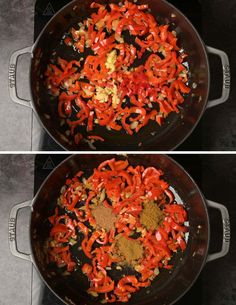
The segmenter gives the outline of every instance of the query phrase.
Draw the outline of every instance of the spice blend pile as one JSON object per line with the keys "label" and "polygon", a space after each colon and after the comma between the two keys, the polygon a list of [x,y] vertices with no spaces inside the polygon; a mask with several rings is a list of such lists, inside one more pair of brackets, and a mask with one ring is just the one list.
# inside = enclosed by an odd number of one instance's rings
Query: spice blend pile
{"label": "spice blend pile", "polygon": [[[177,203],[166,181],[162,179],[163,172],[153,167],[131,166],[127,160],[121,160],[111,159],[104,162],[94,169],[92,175],[86,178],[83,172],[79,172],[71,179],[66,179],[66,185],[62,189],[54,215],[48,217],[51,225],[50,236],[47,242],[48,256],[50,263],[54,263],[70,274],[80,268],[72,254],[71,248],[77,246],[77,251],[81,251],[89,258],[89,263],[82,263],[82,271],[88,278],[90,286],[87,292],[94,297],[98,297],[103,302],[127,302],[132,294],[142,288],[150,285],[162,268],[170,269],[174,267],[170,263],[171,258],[178,250],[182,251],[186,250],[185,233],[188,229],[185,223],[187,219],[187,214],[183,205]],[[136,275],[126,273],[117,280],[110,275],[111,270],[123,270],[127,267],[136,271]],[[82,242],[77,241],[82,234]]]}
{"label": "spice blend pile", "polygon": [[68,131],[77,145],[82,140],[101,141],[105,139],[93,133],[96,125],[102,126],[110,130],[119,131],[123,129],[130,135],[137,133],[152,120],[161,126],[166,118],[171,112],[179,113],[179,107],[184,101],[184,95],[189,93],[191,89],[187,86],[188,80],[188,71],[185,63],[187,55],[178,45],[178,39],[168,24],[159,24],[153,15],[149,12],[148,5],[138,5],[126,0],[121,6],[114,4],[103,5],[93,2],[91,6],[93,13],[86,19],[72,27],[63,38],[63,42],[74,52],[78,53],[78,60],[68,61],[60,57],[53,58],[45,73],[47,89],[51,95],[58,97],[58,114],[68,126]]}

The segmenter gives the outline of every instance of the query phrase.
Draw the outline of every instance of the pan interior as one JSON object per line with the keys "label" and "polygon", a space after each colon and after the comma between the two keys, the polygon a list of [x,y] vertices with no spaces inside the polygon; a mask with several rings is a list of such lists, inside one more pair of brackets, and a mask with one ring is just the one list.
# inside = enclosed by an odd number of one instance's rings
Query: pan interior
{"label": "pan interior", "polygon": [[[197,187],[188,174],[173,161],[167,157],[162,155],[129,155],[128,158],[131,165],[136,165],[141,164],[146,167],[151,166],[162,169],[165,173],[164,177],[170,184],[177,193],[181,201],[185,206],[188,212],[189,224],[189,236],[186,251],[177,253],[172,260],[174,267],[171,271],[162,270],[150,286],[141,290],[133,295],[129,303],[138,305],[145,304],[155,304],[159,305],[170,304],[180,297],[190,287],[202,268],[207,254],[209,238],[208,217],[204,201]],[[63,300],[69,299],[75,304],[98,304],[86,294],[86,289],[89,287],[87,278],[83,275],[80,269],[68,276],[64,276],[59,272],[57,267],[53,269],[48,265],[45,247],[45,243],[49,235],[50,228],[47,219],[53,213],[56,203],[56,199],[60,193],[60,189],[64,184],[67,176],[73,176],[78,170],[82,170],[90,175],[92,169],[98,166],[101,162],[114,156],[110,155],[79,155],[74,155],[65,161],[51,174],[37,194],[33,208],[31,227],[31,238],[32,250],[35,263],[44,280],[55,293]],[[118,278],[122,275],[115,271],[114,276]],[[78,259],[80,261],[86,259],[79,254]],[[122,156],[115,156],[116,158],[121,159],[126,158]],[[77,245],[73,252],[77,256]],[[130,274],[130,270],[126,270],[121,272]]]}
{"label": "pan interior", "polygon": [[[176,9],[172,6],[161,0],[157,1],[153,0],[140,0],[139,3],[148,3],[154,16],[162,23],[169,23],[173,29],[177,32],[180,47],[184,49],[188,55],[188,61],[190,73],[190,78],[189,82],[190,86],[197,84],[188,95],[185,102],[181,108],[179,114],[172,113],[165,121],[161,128],[158,124],[151,122],[138,133],[131,136],[124,131],[109,131],[104,127],[97,126],[92,133],[103,137],[106,142],[96,144],[97,150],[138,150],[147,149],[170,150],[180,144],[191,131],[197,123],[204,110],[208,95],[209,76],[208,73],[208,63],[204,47],[198,35],[187,19]],[[76,0],[67,5],[63,10],[59,11],[46,27],[36,42],[32,61],[31,72],[31,86],[34,106],[39,117],[45,127],[54,139],[62,145],[65,149],[72,150],[88,150],[87,144],[80,144],[78,148],[74,143],[72,138],[65,136],[65,132],[68,128],[61,126],[58,115],[56,99],[51,97],[46,89],[44,75],[48,63],[55,51],[58,56],[68,60],[79,59],[80,55],[78,52],[74,52],[71,48],[63,46],[61,39],[71,26],[76,24],[89,16],[91,12],[90,5],[93,0],[88,0],[84,1]],[[120,0],[113,0],[108,2],[118,3]],[[105,3],[105,1],[101,0],[100,3]]]}

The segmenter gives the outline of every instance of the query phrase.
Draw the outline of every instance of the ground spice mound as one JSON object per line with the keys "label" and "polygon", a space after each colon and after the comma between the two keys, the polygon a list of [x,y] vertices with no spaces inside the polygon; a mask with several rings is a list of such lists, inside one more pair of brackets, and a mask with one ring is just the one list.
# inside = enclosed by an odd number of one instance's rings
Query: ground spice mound
{"label": "ground spice mound", "polygon": [[142,246],[137,240],[133,239],[129,239],[124,236],[121,234],[120,234],[116,236],[116,255],[120,258],[122,262],[128,263],[129,265],[134,266],[136,265],[138,260],[142,258],[143,254],[143,248]]}
{"label": "ground spice mound", "polygon": [[98,205],[91,209],[93,217],[95,218],[96,224],[99,228],[102,228],[108,231],[112,228],[114,227],[115,219],[116,221],[116,216],[113,214],[111,209],[107,207],[106,207],[101,203]]}
{"label": "ground spice mound", "polygon": [[148,201],[143,203],[143,209],[140,214],[140,221],[143,226],[147,229],[150,230],[154,230],[158,228],[164,217],[163,218],[163,213],[154,201]]}

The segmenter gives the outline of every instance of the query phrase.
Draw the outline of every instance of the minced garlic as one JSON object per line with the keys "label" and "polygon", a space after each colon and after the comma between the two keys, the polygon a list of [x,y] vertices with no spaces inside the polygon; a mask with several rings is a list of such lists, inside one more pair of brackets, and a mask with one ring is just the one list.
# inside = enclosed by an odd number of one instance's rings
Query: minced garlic
{"label": "minced garlic", "polygon": [[104,88],[97,86],[96,87],[96,94],[94,98],[98,100],[101,103],[106,103],[108,100],[110,95],[111,97],[112,95],[112,104],[113,108],[117,108],[118,104],[120,103],[120,99],[118,95],[118,90],[116,85],[114,84],[113,83],[112,87],[108,87]]}
{"label": "minced garlic", "polygon": [[116,50],[112,50],[112,51],[108,53],[107,58],[105,65],[108,70],[110,70],[110,73],[114,72],[116,69],[115,65],[117,57],[117,53]]}

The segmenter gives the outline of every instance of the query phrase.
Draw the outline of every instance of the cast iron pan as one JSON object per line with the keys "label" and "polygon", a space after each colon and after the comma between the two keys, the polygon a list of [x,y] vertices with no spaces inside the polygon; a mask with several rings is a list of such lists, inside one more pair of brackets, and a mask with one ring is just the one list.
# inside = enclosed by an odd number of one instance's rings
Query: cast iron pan
{"label": "cast iron pan", "polygon": [[[98,150],[172,150],[184,141],[190,134],[200,119],[208,102],[209,107],[208,97],[210,80],[208,60],[206,50],[203,42],[195,29],[188,19],[176,8],[164,0],[139,0],[138,3],[148,3],[152,13],[160,23],[169,23],[171,28],[176,31],[179,39],[179,46],[183,48],[188,55],[189,73],[189,84],[191,88],[193,83],[197,84],[187,96],[179,114],[172,113],[161,127],[157,123],[151,122],[138,133],[131,136],[124,131],[109,131],[104,127],[97,126],[92,134],[100,135],[106,140],[95,145]],[[52,100],[45,85],[44,73],[54,51],[59,56],[68,60],[75,59],[79,59],[80,55],[71,48],[63,46],[61,42],[62,37],[70,28],[90,15],[95,10],[90,9],[90,5],[93,0],[76,0],[71,2],[59,11],[49,22],[43,30],[32,48],[28,48],[16,52],[12,55],[9,72],[10,88],[10,93],[13,100],[19,103],[33,107],[39,119],[52,138],[62,146],[65,150],[86,150],[90,149],[86,143],[76,146],[72,138],[65,136],[65,132],[68,128],[61,126],[58,115],[56,98]],[[31,88],[32,102],[28,103],[17,97],[15,73],[18,56],[27,52],[32,53],[31,67],[30,72],[30,84]],[[226,100],[229,93],[229,68],[226,53],[212,48],[208,48],[208,51],[217,53],[225,63],[223,68],[224,72],[224,82],[222,98],[215,101],[211,101],[211,106],[215,105]],[[119,2],[119,0],[98,0],[99,3]],[[83,127],[80,131],[86,136],[87,132]]]}
{"label": "cast iron pan", "polygon": [[[222,96],[214,101],[208,101],[210,79],[208,59],[205,46],[197,32],[188,19],[175,7],[164,0],[139,0],[138,3],[143,4],[149,4],[152,13],[160,23],[169,23],[171,28],[176,31],[179,39],[179,46],[183,48],[188,55],[189,75],[189,85],[197,84],[187,96],[179,114],[172,114],[166,119],[164,124],[160,127],[155,123],[151,122],[138,133],[130,136],[123,130],[119,132],[109,131],[103,127],[96,127],[92,134],[101,135],[105,140],[105,142],[96,142],[96,150],[160,150],[165,151],[174,149],[186,139],[191,133],[200,119],[206,107],[211,107],[224,102],[228,99],[230,88],[230,77],[229,62],[227,56],[224,52],[213,48],[207,47],[207,51],[221,57],[223,72],[223,79]],[[9,71],[9,89],[12,100],[23,105],[33,107],[37,115],[39,120],[52,138],[66,150],[90,150],[91,148],[86,144],[75,145],[73,139],[65,135],[66,128],[60,124],[60,120],[57,114],[57,104],[56,99],[52,100],[45,86],[45,81],[43,76],[51,57],[54,52],[67,60],[80,57],[77,52],[73,52],[71,48],[62,47],[61,40],[64,34],[73,26],[89,16],[91,12],[90,5],[93,0],[74,0],[59,11],[49,22],[45,27],[39,36],[33,47],[29,47],[15,52],[11,55]],[[17,60],[19,56],[28,52],[32,56],[30,72],[30,81],[32,101],[26,101],[18,97],[16,87],[16,72]],[[99,3],[119,3],[119,0],[98,0]],[[81,131],[86,137],[86,130]]]}
{"label": "cast iron pan", "polygon": [[[134,294],[129,303],[137,305],[146,304],[166,305],[171,304],[181,297],[191,286],[194,282],[199,274],[207,258],[209,241],[209,222],[206,202],[197,186],[188,174],[176,162],[164,155],[129,155],[128,158],[131,165],[143,164],[145,167],[154,166],[163,170],[165,174],[164,177],[171,185],[188,211],[189,225],[189,236],[186,251],[177,253],[173,259],[174,268],[170,271],[162,270],[159,275],[150,286]],[[14,207],[11,213],[11,219],[10,224],[16,222],[17,209],[27,206],[32,206],[30,230],[31,246],[31,255],[26,255],[18,252],[15,243],[15,236],[10,240],[10,244],[13,254],[32,261],[38,270],[45,282],[54,293],[68,304],[84,305],[87,304],[99,304],[86,294],[86,289],[89,288],[87,279],[80,270],[66,277],[62,275],[58,268],[54,267],[48,265],[46,256],[45,243],[49,235],[50,227],[47,218],[52,215],[56,205],[57,198],[60,193],[60,189],[64,185],[66,177],[74,175],[78,170],[82,170],[89,175],[92,173],[92,169],[96,167],[104,160],[114,157],[113,155],[74,155],[64,161],[51,173],[37,193],[34,200]],[[224,255],[227,253],[229,245],[229,226],[224,228],[224,251],[222,250],[220,254],[213,254],[213,259]],[[224,209],[225,214],[224,223],[229,223],[228,215],[224,206],[218,204],[218,209]],[[84,256],[78,255],[75,247],[72,251],[78,259],[84,261]],[[116,270],[113,274],[116,278],[121,275]],[[114,156],[119,159],[124,159],[124,156]],[[130,273],[130,270],[125,270],[125,273]],[[12,229],[10,234],[15,234]],[[212,258],[210,254],[208,261]]]}
{"label": "cast iron pan", "polygon": [[[172,26],[178,34],[180,45],[189,54],[188,61],[190,69],[190,87],[193,82],[199,85],[187,97],[180,114],[171,114],[161,128],[155,123],[150,123],[137,134],[130,136],[123,130],[119,132],[115,131],[109,131],[104,127],[96,127],[92,133],[103,137],[105,142],[96,144],[97,149],[102,150],[129,150],[148,149],[153,146],[159,150],[169,150],[176,146],[186,137],[196,124],[203,112],[207,103],[209,87],[209,71],[207,55],[203,44],[197,33],[188,20],[177,9],[163,1],[147,0],[138,3],[148,3],[154,16],[158,16],[159,22],[175,22]],[[64,136],[66,129],[60,126],[60,122],[57,112],[57,104],[56,100],[51,100],[44,82],[44,78],[40,78],[44,73],[52,55],[54,52],[63,58],[70,60],[79,57],[78,52],[74,52],[71,48],[63,47],[61,43],[62,36],[68,31],[70,27],[88,17],[93,10],[89,8],[93,0],[80,1],[77,0],[70,3],[55,15],[43,31],[36,43],[35,46],[31,69],[31,86],[34,105],[35,109],[44,125],[54,138],[68,150],[87,149],[82,146],[77,147],[72,140]],[[175,14],[176,18],[171,18],[171,14]],[[99,1],[99,3],[106,3],[106,1]],[[120,1],[111,1],[117,3]]]}

